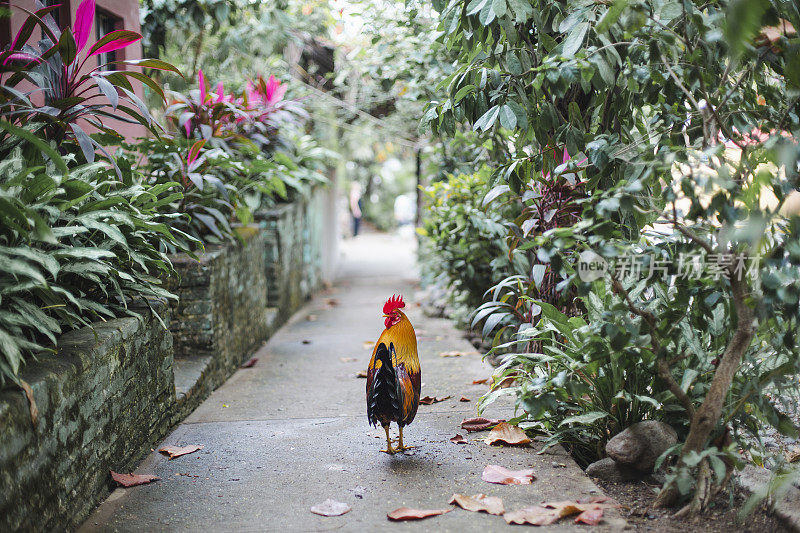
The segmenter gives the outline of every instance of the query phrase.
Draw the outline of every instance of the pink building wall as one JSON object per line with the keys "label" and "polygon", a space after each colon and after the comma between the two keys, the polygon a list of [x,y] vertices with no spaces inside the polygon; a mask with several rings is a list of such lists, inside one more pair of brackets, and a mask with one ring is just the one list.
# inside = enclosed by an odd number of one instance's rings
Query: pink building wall
{"label": "pink building wall", "polygon": [[[102,10],[119,19],[118,29],[125,29],[140,33],[139,6],[138,0],[96,0],[97,10]],[[30,11],[34,10],[35,0],[10,0],[12,15],[10,21],[10,35],[12,39],[17,33],[27,17],[27,13],[17,8],[22,7]],[[102,123],[129,139],[147,135],[146,128],[138,124],[131,124],[104,118]],[[62,28],[68,15],[70,28],[74,24],[76,12],[81,0],[60,0],[62,7]],[[137,42],[117,52],[118,59],[140,59],[142,55],[141,43]],[[97,30],[98,17],[95,16],[95,29],[91,32],[85,51],[97,41]],[[143,97],[143,87],[138,81],[128,78],[134,88],[134,93],[141,98]],[[37,29],[31,37],[31,42],[36,42],[41,36],[41,32]],[[89,60],[84,70],[87,71],[98,65]],[[96,130],[87,124],[80,124],[89,133]],[[125,69],[130,70],[136,67],[120,65],[115,68],[119,70]],[[9,43],[1,42],[0,49]]]}

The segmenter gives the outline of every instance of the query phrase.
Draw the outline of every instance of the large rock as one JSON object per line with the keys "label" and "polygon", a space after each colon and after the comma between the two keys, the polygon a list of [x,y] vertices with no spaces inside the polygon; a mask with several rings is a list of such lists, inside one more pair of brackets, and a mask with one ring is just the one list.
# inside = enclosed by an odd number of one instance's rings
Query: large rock
{"label": "large rock", "polygon": [[651,473],[659,456],[677,443],[677,434],[673,428],[667,424],[659,421],[648,420],[634,424],[609,440],[606,446],[606,452],[608,456],[621,465],[628,465],[642,472]]}
{"label": "large rock", "polygon": [[607,457],[592,463],[586,468],[586,474],[592,477],[611,482],[623,482],[639,480],[646,478],[647,474],[641,472],[632,467],[616,463],[613,459]]}

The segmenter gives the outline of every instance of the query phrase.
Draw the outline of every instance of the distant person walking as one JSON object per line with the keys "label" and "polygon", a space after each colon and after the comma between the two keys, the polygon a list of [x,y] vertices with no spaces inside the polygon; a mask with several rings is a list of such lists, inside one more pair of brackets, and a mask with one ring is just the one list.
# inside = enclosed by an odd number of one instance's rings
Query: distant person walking
{"label": "distant person walking", "polygon": [[350,185],[349,206],[352,218],[353,236],[357,236],[359,232],[362,215],[362,189],[360,183],[355,181]]}

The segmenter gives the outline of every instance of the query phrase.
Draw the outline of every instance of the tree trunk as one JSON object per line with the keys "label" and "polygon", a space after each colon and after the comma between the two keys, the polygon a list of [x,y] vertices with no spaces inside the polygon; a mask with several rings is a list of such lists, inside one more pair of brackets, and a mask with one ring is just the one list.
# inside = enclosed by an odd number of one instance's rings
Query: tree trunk
{"label": "tree trunk", "polygon": [[[744,354],[751,344],[754,334],[752,310],[745,304],[746,292],[745,280],[736,279],[732,272],[730,278],[732,297],[737,316],[737,325],[733,336],[721,358],[705,400],[695,413],[691,421],[690,430],[681,452],[682,458],[691,452],[699,452],[704,449],[721,416],[723,404]],[[679,496],[674,482],[663,487],[654,505],[658,507],[669,507],[675,504]]]}

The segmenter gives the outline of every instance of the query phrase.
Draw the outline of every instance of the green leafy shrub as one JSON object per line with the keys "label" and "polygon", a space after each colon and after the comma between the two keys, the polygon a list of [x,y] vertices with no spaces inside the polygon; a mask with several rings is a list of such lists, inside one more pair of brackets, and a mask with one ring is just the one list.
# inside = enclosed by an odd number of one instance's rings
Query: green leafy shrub
{"label": "green leafy shrub", "polygon": [[[0,319],[0,383],[8,379],[14,381],[24,361],[40,350],[54,350],[58,335],[64,331],[122,315],[137,315],[130,307],[132,303],[147,304],[149,299],[174,297],[161,287],[162,280],[174,271],[163,250],[181,245],[171,229],[173,219],[161,215],[157,209],[172,195],[179,195],[177,182],[155,187],[143,185],[140,175],[123,160],[118,161],[121,179],[107,161],[76,165],[74,156],[61,157],[46,142],[1,121],[0,127],[11,136],[1,145],[8,155],[0,163]],[[46,158],[32,156],[31,146],[47,154]]]}
{"label": "green leafy shrub", "polygon": [[431,278],[439,278],[451,291],[451,302],[465,306],[468,312],[482,303],[484,294],[487,290],[510,272],[523,272],[528,268],[523,256],[511,253],[506,243],[507,230],[504,223],[515,207],[507,206],[497,209],[488,209],[483,206],[483,200],[490,188],[489,179],[492,171],[484,167],[473,174],[452,175],[447,180],[434,183],[425,192],[427,205],[426,216],[420,231],[424,236],[424,244],[430,249],[422,256],[429,258],[422,263]]}
{"label": "green leafy shrub", "polygon": [[[685,513],[702,510],[725,484],[736,462],[724,459],[731,449],[730,438],[758,461],[756,448],[738,434],[769,424],[788,434],[797,431],[771,402],[770,393],[788,385],[800,370],[797,341],[800,310],[798,211],[787,199],[797,198],[800,125],[800,71],[797,52],[800,9],[795,2],[726,0],[702,3],[667,0],[624,0],[607,3],[455,0],[435,2],[441,16],[442,41],[460,55],[456,70],[442,82],[448,96],[430,103],[422,123],[451,136],[462,124],[493,139],[495,178],[515,195],[524,195],[529,182],[542,173],[558,177],[566,171],[547,155],[555,147],[566,147],[570,154],[585,154],[581,219],[570,226],[542,228],[522,241],[550,271],[561,295],[580,295],[585,306],[592,291],[602,301],[601,313],[574,318],[553,314],[517,328],[522,347],[514,362],[521,370],[518,392],[533,411],[533,422],[553,414],[548,430],[572,438],[577,431],[585,454],[598,447],[624,418],[601,386],[580,393],[580,376],[567,368],[585,369],[594,381],[639,391],[670,410],[635,408],[633,417],[668,418],[679,431],[682,442],[656,505],[669,506],[691,497]],[[577,275],[580,254],[589,251],[601,256],[610,266],[596,289]],[[698,255],[713,266],[687,278],[678,270],[688,255]],[[637,257],[645,269],[624,277],[618,273],[627,257]],[[737,261],[742,253],[762,260],[743,276]],[[613,378],[621,363],[636,372],[635,382]],[[553,395],[565,402],[563,413],[548,403]],[[524,285],[517,293],[523,300],[531,298]]]}
{"label": "green leafy shrub", "polygon": [[329,155],[308,136],[297,133],[300,119],[307,116],[298,103],[282,98],[287,88],[271,76],[268,81],[261,78],[249,85],[242,97],[225,93],[221,83],[211,92],[201,70],[198,76],[198,88],[186,94],[170,93],[173,102],[165,111],[174,131],[157,139],[144,139],[124,146],[127,152],[137,156],[139,167],[151,185],[179,182],[183,193],[160,206],[161,212],[187,215],[177,219],[173,227],[207,244],[216,244],[235,240],[234,223],[246,224],[252,221],[254,212],[273,206],[277,201],[287,201],[313,183],[324,183],[324,161]]}

